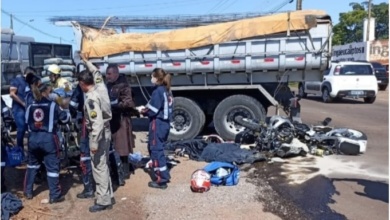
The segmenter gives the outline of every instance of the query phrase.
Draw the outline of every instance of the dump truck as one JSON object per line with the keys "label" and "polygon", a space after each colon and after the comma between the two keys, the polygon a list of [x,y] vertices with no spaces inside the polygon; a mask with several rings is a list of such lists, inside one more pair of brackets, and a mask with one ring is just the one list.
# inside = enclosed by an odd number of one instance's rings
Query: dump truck
{"label": "dump truck", "polygon": [[[107,66],[114,63],[118,65],[120,72],[127,76],[132,87],[137,105],[145,105],[149,100],[153,86],[150,81],[151,74],[154,68],[162,68],[172,74],[172,91],[174,98],[173,119],[171,123],[170,140],[191,139],[199,135],[206,126],[213,122],[216,132],[225,140],[233,140],[236,134],[245,129],[234,121],[237,116],[253,119],[265,120],[269,106],[286,107],[292,95],[288,82],[321,81],[323,71],[329,67],[331,48],[332,24],[330,16],[322,10],[304,10],[276,14],[222,23],[151,33],[117,33],[111,29],[86,27],[75,21],[70,22],[81,52],[105,74]],[[86,67],[79,65],[79,71]]]}

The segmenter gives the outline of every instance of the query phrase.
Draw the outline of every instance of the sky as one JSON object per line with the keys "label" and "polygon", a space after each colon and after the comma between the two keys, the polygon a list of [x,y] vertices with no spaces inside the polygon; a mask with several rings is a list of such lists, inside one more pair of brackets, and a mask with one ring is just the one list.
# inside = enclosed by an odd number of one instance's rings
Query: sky
{"label": "sky", "polygon": [[[75,47],[76,45],[72,29],[69,27],[58,27],[47,20],[55,16],[114,16],[139,15],[152,16],[175,15],[198,15],[214,13],[216,14],[227,13],[266,12],[280,7],[290,0],[150,0],[144,1],[126,0],[112,0],[108,1],[100,0],[67,0],[63,1],[53,0],[1,0],[1,9],[14,15],[13,24],[13,29],[17,35],[30,36],[34,37],[36,42],[45,42],[71,44]],[[343,0],[303,0],[302,9],[317,9],[326,11],[332,18],[333,24],[337,24],[339,20],[339,13],[352,10],[348,3],[363,1]],[[1,28],[10,28],[10,16],[2,12],[1,19]],[[296,5],[295,1],[288,4],[281,8],[279,11],[295,10]],[[380,0],[372,0],[376,4],[388,1]],[[28,24],[28,25],[19,22],[18,20]]]}

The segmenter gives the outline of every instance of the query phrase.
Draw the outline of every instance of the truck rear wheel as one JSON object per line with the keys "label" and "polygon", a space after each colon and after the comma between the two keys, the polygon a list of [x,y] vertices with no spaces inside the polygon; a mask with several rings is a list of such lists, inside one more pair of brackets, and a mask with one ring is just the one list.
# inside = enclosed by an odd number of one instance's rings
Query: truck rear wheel
{"label": "truck rear wheel", "polygon": [[203,129],[205,122],[205,115],[201,108],[199,107],[197,103],[190,99],[182,97],[174,97],[174,108],[173,110],[171,126],[169,139],[174,141],[181,140],[191,139],[196,137]]}
{"label": "truck rear wheel", "polygon": [[217,132],[223,139],[228,140],[234,140],[236,135],[237,134],[245,129],[245,128],[234,121],[235,117],[240,116],[250,119],[258,119],[262,121],[266,119],[266,112],[264,108],[260,102],[253,98],[249,96],[245,95],[233,95],[226,98],[219,103],[214,112],[214,119],[213,117],[214,126]]}

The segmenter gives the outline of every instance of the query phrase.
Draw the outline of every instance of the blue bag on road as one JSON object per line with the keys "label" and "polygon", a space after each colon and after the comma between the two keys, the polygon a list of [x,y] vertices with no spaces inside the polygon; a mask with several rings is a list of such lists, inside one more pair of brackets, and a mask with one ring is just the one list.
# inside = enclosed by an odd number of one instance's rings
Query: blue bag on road
{"label": "blue bag on road", "polygon": [[203,169],[211,175],[211,179],[210,180],[213,185],[221,185],[230,186],[237,185],[239,181],[240,174],[240,170],[239,167],[233,164],[224,162],[211,162],[203,168]]}

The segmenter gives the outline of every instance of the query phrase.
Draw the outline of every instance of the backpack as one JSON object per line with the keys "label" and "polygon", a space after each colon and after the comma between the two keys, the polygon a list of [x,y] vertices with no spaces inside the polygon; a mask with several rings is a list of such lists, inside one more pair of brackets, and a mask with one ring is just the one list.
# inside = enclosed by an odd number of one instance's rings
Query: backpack
{"label": "backpack", "polygon": [[[213,185],[221,185],[230,186],[237,185],[239,181],[240,172],[239,167],[233,164],[224,162],[211,162],[203,168],[206,172],[208,172],[211,176],[210,180]],[[223,176],[222,177],[217,175],[217,171],[220,167],[221,168],[228,170],[228,174]]]}

